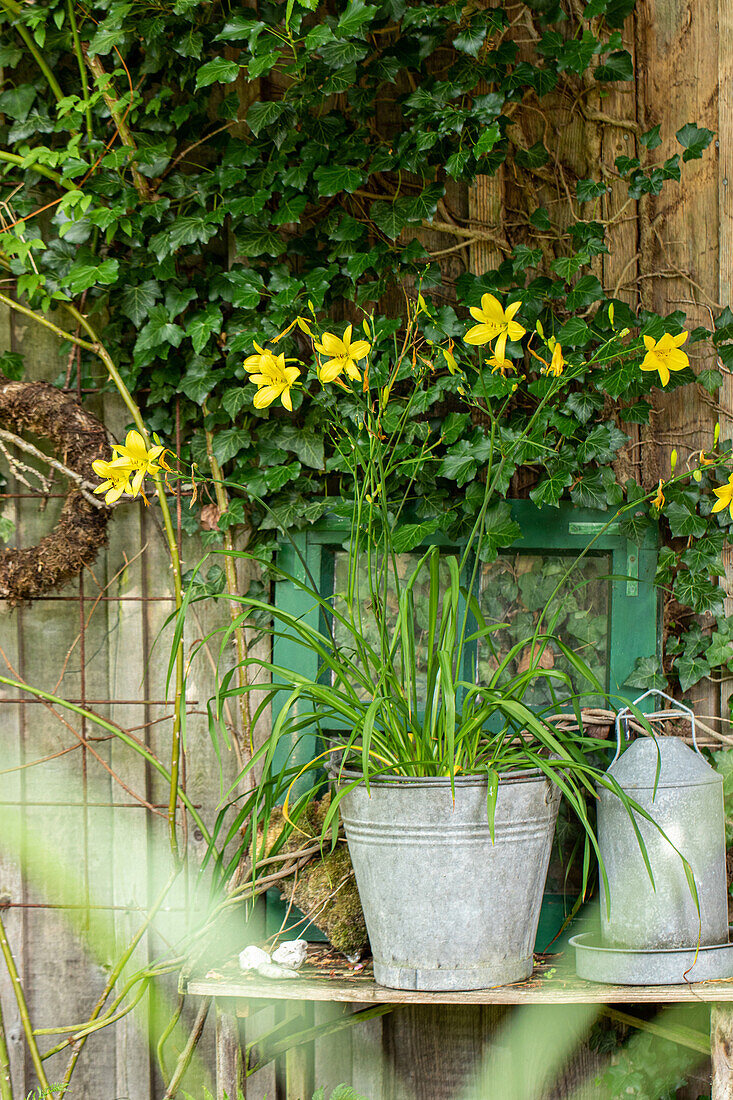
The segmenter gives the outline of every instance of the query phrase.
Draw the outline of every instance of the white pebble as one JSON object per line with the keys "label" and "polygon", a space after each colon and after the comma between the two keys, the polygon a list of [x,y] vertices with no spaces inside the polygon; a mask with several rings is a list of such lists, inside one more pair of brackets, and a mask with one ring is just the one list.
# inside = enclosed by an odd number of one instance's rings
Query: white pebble
{"label": "white pebble", "polygon": [[270,958],[267,952],[256,946],[251,945],[245,948],[239,955],[239,966],[244,971],[259,970],[262,965],[270,965]]}
{"label": "white pebble", "polygon": [[272,962],[297,970],[301,968],[307,957],[307,942],[303,939],[297,939],[295,940],[282,942],[277,948],[272,955]]}
{"label": "white pebble", "polygon": [[293,969],[278,965],[268,961],[257,966],[256,970],[259,975],[265,978],[274,979],[291,979],[299,977],[298,971]]}

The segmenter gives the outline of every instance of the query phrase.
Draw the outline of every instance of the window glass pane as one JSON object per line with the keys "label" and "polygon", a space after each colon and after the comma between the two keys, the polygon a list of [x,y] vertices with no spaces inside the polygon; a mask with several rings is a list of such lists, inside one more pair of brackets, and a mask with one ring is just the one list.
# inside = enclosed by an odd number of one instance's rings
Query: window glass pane
{"label": "window glass pane", "polygon": [[[518,553],[501,555],[496,561],[481,565],[479,581],[479,606],[487,624],[506,624],[491,636],[491,643],[479,642],[476,662],[478,682],[486,684],[506,654],[521,640],[531,637],[541,613],[557,585],[572,564],[575,555],[542,555]],[[588,665],[605,689],[607,680],[610,555],[587,556],[563,583],[544,620],[546,632],[558,634],[562,641]],[[424,702],[428,648],[428,611],[429,577],[427,567],[414,587],[416,661],[419,705]],[[542,657],[542,666],[567,671],[576,692],[583,693],[581,702],[583,706],[605,705],[602,696],[590,694],[590,687],[554,643],[549,643]],[[366,643],[379,653],[380,643],[371,612],[371,598],[366,559],[358,572],[362,614],[361,632]],[[543,707],[553,704],[567,699],[569,693],[560,682],[537,680],[524,698],[532,706]],[[345,613],[344,599],[348,576],[348,553],[340,549],[334,552],[333,590],[336,610]],[[386,599],[388,632],[391,640],[397,619],[398,599],[394,577],[390,574]],[[422,551],[399,555],[397,559],[399,581],[404,584],[422,555]],[[337,644],[362,667],[354,652],[354,642],[348,630],[338,622],[334,624]],[[508,665],[506,679],[527,668],[531,649],[527,645]],[[448,567],[443,564],[440,571],[444,577]],[[396,647],[397,662],[401,649]]]}
{"label": "window glass pane", "polygon": [[[415,615],[414,620],[416,677],[418,705],[423,707],[426,688],[428,648],[428,613],[430,578],[427,562],[412,589]],[[362,613],[361,632],[365,640],[377,653],[381,652],[380,641],[373,617],[370,613],[371,603],[367,561],[366,557],[359,570],[358,580]],[[348,578],[348,552],[340,550],[334,553],[334,606],[341,614],[345,614],[345,603],[342,594],[346,593]],[[389,646],[397,624],[399,601],[394,575],[390,569],[387,580],[386,619]],[[422,549],[418,552],[405,553],[396,556],[398,578],[401,590],[426,552]],[[354,646],[350,631],[341,623],[335,622],[335,640],[351,657]],[[448,567],[445,561],[440,561],[441,593],[447,583]],[[401,648],[398,642],[395,651],[395,667],[399,672]],[[375,583],[377,574],[377,565],[373,564]],[[384,591],[384,578],[382,577],[380,591]],[[356,663],[362,668],[362,662],[357,659]],[[362,697],[367,693],[360,691]]]}
{"label": "window glass pane", "polygon": [[[544,608],[573,561],[573,556],[518,553],[500,557],[482,566],[479,599],[479,605],[487,624],[502,623],[507,626],[491,635],[491,643],[480,641],[478,653],[478,682],[486,684],[512,647],[533,634]],[[587,664],[605,689],[608,685],[608,640],[610,555],[586,556],[563,582],[543,621],[544,631],[556,635]],[[589,694],[590,686],[552,641],[541,656],[542,666],[567,672],[584,706],[604,705],[602,696]],[[528,704],[541,707],[553,704],[553,689],[556,702],[568,697],[561,683],[538,679],[524,698]],[[508,665],[507,677],[527,669],[531,658],[531,647],[527,644]]]}

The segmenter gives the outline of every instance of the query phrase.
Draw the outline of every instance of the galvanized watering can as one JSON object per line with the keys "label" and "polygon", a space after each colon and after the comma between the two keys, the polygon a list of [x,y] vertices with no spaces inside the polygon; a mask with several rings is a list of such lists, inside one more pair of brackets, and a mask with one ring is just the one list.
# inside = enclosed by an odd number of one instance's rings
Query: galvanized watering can
{"label": "galvanized watering can", "polygon": [[[694,712],[655,688],[635,700],[634,707],[651,695],[670,701],[674,708],[662,720],[684,717],[690,720],[694,750],[674,736],[640,736],[621,753],[622,740],[629,740],[628,722],[633,712],[627,707],[620,711],[616,720],[617,751],[608,772],[625,792],[653,818],[654,825],[636,813],[635,818],[649,857],[654,881],[652,885],[628,811],[615,793],[599,787],[598,836],[600,851],[608,877],[610,914],[607,909],[605,887],[601,881],[601,926],[603,946],[647,950],[727,944],[728,935],[723,779],[705,760],[697,747]],[[699,899],[699,913],[679,853],[683,854],[691,867]]]}

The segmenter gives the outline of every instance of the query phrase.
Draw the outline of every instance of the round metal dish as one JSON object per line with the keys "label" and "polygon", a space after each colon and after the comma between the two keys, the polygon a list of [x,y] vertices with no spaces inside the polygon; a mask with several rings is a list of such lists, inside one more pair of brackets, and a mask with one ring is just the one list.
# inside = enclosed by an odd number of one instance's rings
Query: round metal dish
{"label": "round metal dish", "polygon": [[691,948],[678,948],[649,950],[602,946],[597,935],[593,933],[580,933],[569,940],[576,953],[576,971],[579,978],[595,982],[619,985],[670,985],[723,979],[733,977],[733,944],[729,943]]}

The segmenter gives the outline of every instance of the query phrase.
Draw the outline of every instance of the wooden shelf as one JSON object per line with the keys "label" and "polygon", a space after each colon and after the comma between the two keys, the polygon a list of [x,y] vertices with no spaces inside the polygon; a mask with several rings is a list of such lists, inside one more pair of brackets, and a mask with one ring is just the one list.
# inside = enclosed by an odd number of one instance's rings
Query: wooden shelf
{"label": "wooden shelf", "polygon": [[375,984],[370,963],[359,968],[351,967],[319,945],[311,945],[308,959],[298,979],[276,981],[241,974],[235,961],[202,977],[190,977],[181,990],[191,995],[246,1001],[289,1001],[340,1002],[368,1004],[458,1005],[507,1004],[619,1004],[713,1002],[733,1002],[733,980],[661,986],[616,986],[583,981],[574,976],[570,968],[572,961],[565,956],[539,956],[532,978],[525,982],[475,991],[438,993],[389,989]]}

